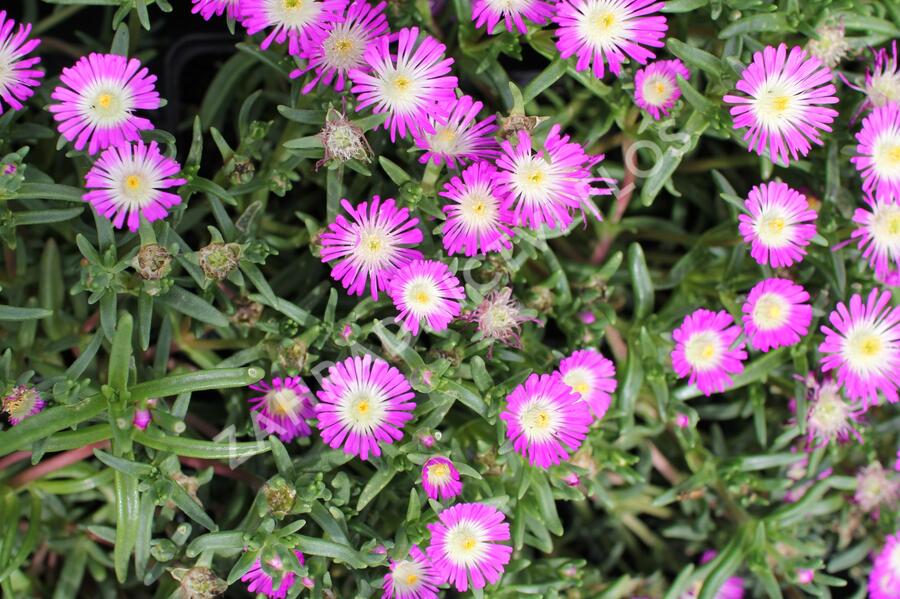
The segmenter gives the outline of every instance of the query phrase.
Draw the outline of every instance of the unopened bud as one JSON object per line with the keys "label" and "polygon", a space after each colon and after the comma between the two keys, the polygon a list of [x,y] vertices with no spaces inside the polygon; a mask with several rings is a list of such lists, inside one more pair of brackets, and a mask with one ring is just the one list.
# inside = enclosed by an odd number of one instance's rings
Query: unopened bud
{"label": "unopened bud", "polygon": [[332,161],[344,162],[354,159],[364,162],[370,162],[372,151],[361,128],[349,121],[346,116],[331,108],[326,117],[325,125],[319,134],[324,150],[324,158],[316,164],[317,168]]}
{"label": "unopened bud", "polygon": [[208,279],[218,281],[223,280],[237,267],[242,254],[242,247],[236,243],[220,243],[214,242],[200,249],[197,253],[199,264],[205,275]]}
{"label": "unopened bud", "polygon": [[224,593],[228,586],[225,581],[217,577],[213,571],[205,567],[195,567],[188,570],[181,569],[172,571],[173,577],[180,581],[179,591],[181,599],[211,599]]}
{"label": "unopened bud", "polygon": [[271,513],[278,518],[282,518],[288,514],[293,506],[296,498],[297,493],[293,486],[283,479],[278,478],[266,484],[263,488],[263,493],[268,506]]}
{"label": "unopened bud", "polygon": [[157,281],[170,274],[172,257],[168,250],[164,246],[154,243],[141,246],[139,251],[132,260],[132,266],[142,279],[150,281]]}

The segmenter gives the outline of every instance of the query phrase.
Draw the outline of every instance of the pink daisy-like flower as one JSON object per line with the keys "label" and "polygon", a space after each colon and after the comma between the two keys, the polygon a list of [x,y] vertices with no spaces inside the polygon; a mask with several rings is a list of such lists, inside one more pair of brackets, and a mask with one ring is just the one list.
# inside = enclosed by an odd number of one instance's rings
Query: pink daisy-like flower
{"label": "pink daisy-like flower", "polygon": [[483,106],[482,102],[473,100],[469,95],[457,99],[447,117],[432,119],[431,126],[435,133],[413,131],[416,146],[426,151],[418,160],[424,164],[430,160],[437,165],[445,163],[451,168],[457,168],[457,160],[462,164],[468,161],[483,160],[494,160],[499,154],[499,146],[494,135],[496,131],[495,116],[491,115],[480,121],[476,120]]}
{"label": "pink daisy-like flower", "polygon": [[380,2],[374,7],[364,0],[356,0],[348,5],[341,20],[329,24],[317,36],[303,53],[303,57],[308,61],[305,67],[296,69],[289,74],[292,79],[314,70],[315,74],[302,89],[302,94],[308,94],[319,84],[326,86],[333,86],[336,91],[344,91],[349,71],[355,69],[365,69],[367,66],[363,58],[366,50],[374,40],[388,32],[388,22],[385,14],[386,2]]}
{"label": "pink daisy-like flower", "polygon": [[0,11],[0,101],[0,114],[3,113],[3,101],[15,111],[23,108],[23,103],[34,94],[34,90],[39,84],[45,73],[34,68],[41,60],[38,56],[26,57],[41,43],[39,38],[28,39],[32,28],[31,24],[18,24],[11,18],[7,18],[6,11]]}
{"label": "pink daisy-like flower", "polygon": [[587,434],[592,418],[588,403],[565,382],[558,373],[538,375],[533,373],[507,396],[505,410],[499,415],[507,424],[507,435],[516,451],[527,458],[531,465],[547,468],[569,458],[569,451],[577,451]]}
{"label": "pink daisy-like flower", "polygon": [[747,358],[743,342],[738,342],[741,330],[726,311],[713,312],[705,309],[699,309],[685,317],[681,326],[673,331],[672,335],[676,344],[671,355],[674,369],[679,378],[689,377],[689,384],[695,384],[704,395],[709,396],[715,392],[721,392],[732,383],[731,375],[743,372],[743,361]]}
{"label": "pink daisy-like flower", "polygon": [[242,0],[192,0],[193,5],[191,12],[194,14],[200,14],[203,19],[208,21],[214,16],[220,16],[225,13],[228,19],[235,20],[239,19],[241,15],[241,4]]}
{"label": "pink daisy-like flower", "polygon": [[389,293],[399,313],[398,318],[402,323],[404,328],[413,334],[417,334],[423,321],[433,332],[445,331],[454,318],[458,316],[461,310],[461,301],[467,296],[459,281],[451,272],[446,264],[432,260],[415,260],[396,272],[389,283]]}
{"label": "pink daisy-like flower", "polygon": [[868,589],[871,599],[898,599],[900,595],[900,530],[887,537],[884,545],[874,560],[872,569],[869,576]]}
{"label": "pink daisy-like flower", "polygon": [[460,593],[468,590],[470,580],[472,588],[479,589],[499,581],[512,553],[512,547],[501,542],[510,540],[509,524],[505,522],[504,514],[492,506],[479,503],[460,503],[438,513],[439,521],[426,525],[431,534],[431,540],[427,553],[440,584],[451,583]]}
{"label": "pink daisy-like flower", "polygon": [[412,418],[415,406],[414,395],[408,381],[400,371],[386,362],[366,354],[362,357],[356,356],[347,358],[328,368],[328,375],[321,383],[322,389],[316,393],[320,401],[315,407],[318,417],[318,427],[325,442],[334,449],[342,446],[344,452],[366,459],[371,455],[377,456],[381,455],[380,443],[390,444],[402,438],[401,428]]}
{"label": "pink daisy-like flower", "polygon": [[800,47],[793,47],[788,54],[787,46],[782,43],[777,48],[770,46],[753,54],[753,62],[745,70],[735,86],[747,96],[725,95],[723,99],[726,103],[735,104],[730,110],[736,129],[748,128],[743,138],[748,142],[749,149],[764,157],[767,153],[773,162],[789,163],[788,154],[795,160],[810,153],[811,143],[822,145],[820,131],[831,132],[830,124],[838,114],[836,110],[823,106],[837,103],[836,90],[832,83],[833,73],[818,59],[810,56]]}
{"label": "pink daisy-like flower", "polygon": [[259,47],[265,51],[272,43],[283,44],[287,41],[289,54],[299,56],[321,33],[327,24],[341,21],[346,0],[241,0],[240,9],[242,23],[250,36],[271,28]]}
{"label": "pink daisy-like flower", "polygon": [[873,288],[864,302],[861,294],[855,294],[850,298],[849,307],[840,301],[828,317],[832,327],[824,325],[820,329],[825,335],[825,341],[818,347],[821,353],[826,354],[822,360],[822,370],[826,372],[836,370],[838,384],[845,390],[849,398],[863,400],[863,409],[878,403],[878,392],[882,393],[890,403],[898,402],[898,386],[900,382],[900,307],[891,307],[892,293]]}
{"label": "pink daisy-like flower", "polygon": [[512,248],[511,238],[515,235],[510,226],[513,216],[510,210],[511,199],[505,194],[499,193],[495,184],[498,172],[491,164],[484,162],[477,162],[463,170],[461,176],[455,176],[444,185],[444,189],[438,194],[452,202],[442,207],[447,217],[441,229],[442,245],[450,256],[460,252],[470,257],[480,253],[500,252],[503,248]]}
{"label": "pink daisy-like flower", "polygon": [[249,387],[263,394],[250,399],[251,409],[257,413],[256,421],[262,430],[276,434],[284,442],[289,442],[298,437],[307,437],[312,433],[307,419],[316,417],[311,393],[300,377],[275,377],[270,384],[263,381]]}
{"label": "pink daisy-like flower", "polygon": [[550,228],[566,228],[573,222],[573,212],[590,211],[596,218],[601,219],[601,215],[592,201],[592,195],[610,195],[613,191],[608,187],[593,187],[594,182],[612,183],[612,179],[592,177],[591,169],[603,159],[603,155],[592,156],[587,154],[581,145],[571,142],[568,135],[560,136],[560,125],[553,125],[541,150],[533,152],[531,135],[523,130],[518,132],[518,142],[515,146],[508,140],[501,144],[503,155],[496,161],[500,172],[497,182],[499,191],[508,195],[514,200],[513,217],[514,224],[537,230],[545,224]]}
{"label": "pink daisy-like flower", "polygon": [[182,167],[175,161],[161,154],[156,141],[146,145],[140,141],[106,148],[85,177],[87,191],[82,198],[92,204],[98,213],[111,220],[115,228],[122,228],[126,223],[130,231],[137,231],[142,217],[149,223],[167,217],[167,209],[180,203],[182,199],[176,194],[165,190],[185,184],[187,179],[177,177]]}
{"label": "pink daisy-like flower", "polygon": [[[276,589],[273,577],[264,570],[262,562],[258,559],[251,568],[241,577],[241,581],[247,583],[247,590],[251,593],[261,593],[272,599],[285,599],[289,590],[295,585],[297,574],[291,570],[287,570],[279,557],[275,556],[268,562],[268,568],[272,570],[283,571],[278,587]],[[304,565],[304,555],[299,551],[293,551],[300,565]]]}
{"label": "pink daisy-like flower", "polygon": [[850,158],[863,179],[862,191],[900,201],[900,106],[894,103],[890,103],[876,108],[864,119],[861,129],[857,135],[857,156]]}
{"label": "pink daisy-like flower", "polygon": [[439,595],[437,587],[440,583],[431,563],[427,557],[416,544],[411,546],[407,559],[397,561],[391,560],[390,572],[385,574],[384,578],[382,599],[438,599]]}
{"label": "pink daisy-like flower", "polygon": [[395,141],[398,133],[402,139],[409,133],[435,134],[431,121],[445,119],[456,100],[457,77],[450,75],[453,59],[444,57],[445,46],[429,35],[420,37],[419,28],[402,28],[396,36],[397,43],[396,51],[390,50],[394,36],[383,36],[370,43],[364,54],[364,61],[372,70],[353,69],[348,73],[353,85],[351,92],[357,95],[357,112],[371,105],[375,113],[388,112],[384,127],[390,130],[390,141]]}
{"label": "pink daisy-like flower", "polygon": [[668,115],[669,111],[681,96],[681,92],[678,82],[678,75],[686,80],[690,79],[690,70],[678,59],[652,62],[636,72],[634,77],[635,93],[635,101],[638,106],[648,112],[654,119],[659,120],[662,115]]}
{"label": "pink daisy-like flower", "polygon": [[646,47],[659,48],[664,46],[663,38],[667,29],[666,19],[660,12],[665,3],[652,0],[561,0],[557,5],[553,21],[558,24],[556,44],[562,59],[577,55],[576,70],[581,71],[591,67],[595,78],[604,77],[607,62],[612,73],[619,76],[624,59],[629,58],[642,65],[655,56],[655,52]]}
{"label": "pink daisy-like flower", "polygon": [[616,390],[617,384],[615,377],[616,373],[614,364],[599,352],[593,349],[577,350],[570,356],[561,360],[558,370],[563,382],[571,388],[578,395],[580,399],[588,404],[597,420],[602,419],[608,409],[611,402],[611,394]]}
{"label": "pink daisy-like flower", "polygon": [[436,455],[425,462],[422,469],[422,479],[423,487],[428,497],[435,500],[442,499],[451,499],[461,494],[463,486],[458,471],[450,459]]}
{"label": "pink daisy-like flower", "polygon": [[513,32],[517,31],[522,34],[527,34],[525,19],[537,25],[545,25],[553,13],[553,4],[544,0],[475,0],[472,4],[472,19],[475,23],[476,28],[486,27],[487,33],[492,34],[502,18],[508,31]]}
{"label": "pink daisy-like flower", "polygon": [[889,200],[884,196],[874,198],[869,196],[865,200],[868,208],[856,208],[852,221],[860,225],[852,234],[851,238],[858,238],[858,247],[879,278],[887,279],[891,273],[900,269],[900,202],[900,195],[894,200]]}
{"label": "pink daisy-like flower", "polygon": [[773,181],[753,187],[744,203],[749,214],[739,214],[739,230],[745,242],[751,245],[751,255],[759,264],[768,265],[777,268],[786,267],[802,260],[806,253],[805,248],[816,233],[815,221],[818,213],[811,209],[805,196],[782,182]]}
{"label": "pink daisy-like flower", "polygon": [[891,52],[886,48],[873,51],[873,63],[871,68],[867,68],[863,87],[856,86],[844,79],[851,87],[866,94],[866,99],[859,111],[880,107],[890,103],[900,103],[900,60],[898,60],[897,43],[895,39],[891,46]]}
{"label": "pink daisy-like flower", "polygon": [[331,277],[338,280],[351,295],[362,295],[368,283],[373,299],[378,299],[378,291],[387,291],[389,279],[399,270],[422,256],[421,252],[411,248],[422,241],[424,234],[416,227],[420,219],[411,217],[407,208],[397,208],[393,197],[383,201],[376,194],[370,203],[365,201],[354,207],[345,199],[340,202],[351,221],[341,214],[337,215],[335,222],[328,225],[328,230],[320,236],[322,262],[338,261],[332,266]]}
{"label": "pink daisy-like flower", "polygon": [[786,279],[770,278],[762,281],[752,288],[742,309],[743,313],[744,330],[753,348],[765,352],[781,347],[790,346],[800,342],[801,338],[807,334],[812,320],[812,308],[809,302],[810,297],[803,287]]}
{"label": "pink daisy-like flower", "polygon": [[80,58],[73,67],[64,68],[60,77],[61,84],[55,88],[50,97],[59,102],[47,107],[57,122],[60,134],[73,144],[77,151],[87,147],[90,155],[108,147],[140,139],[139,132],[154,128],[150,120],[134,115],[135,110],[152,110],[160,107],[160,98],[155,88],[156,76],[150,74],[136,58],[129,59],[120,55],[92,53]]}
{"label": "pink daisy-like flower", "polygon": [[810,392],[806,417],[807,433],[807,446],[817,448],[823,447],[834,441],[842,443],[848,441],[852,435],[860,444],[864,441],[855,427],[860,413],[844,399],[841,387],[831,379],[827,379],[821,383],[814,382]]}
{"label": "pink daisy-like flower", "polygon": [[42,411],[45,406],[45,403],[39,391],[33,387],[26,385],[16,385],[1,399],[0,404],[1,411],[6,413],[10,423],[14,426],[20,423],[25,419]]}

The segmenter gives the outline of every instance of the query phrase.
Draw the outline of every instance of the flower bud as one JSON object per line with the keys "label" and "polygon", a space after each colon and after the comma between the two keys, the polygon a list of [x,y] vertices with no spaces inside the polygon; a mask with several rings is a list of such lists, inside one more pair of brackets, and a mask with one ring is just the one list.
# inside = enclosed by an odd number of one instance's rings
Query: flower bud
{"label": "flower bud", "polygon": [[180,595],[182,599],[211,599],[224,593],[228,586],[225,581],[217,577],[213,571],[208,568],[199,566],[187,570],[183,569],[173,570],[172,573],[173,577],[180,581]]}
{"label": "flower bud", "polygon": [[222,243],[214,242],[200,249],[197,253],[199,264],[205,275],[210,280],[219,281],[223,280],[237,267],[242,254],[242,247],[236,243]]}
{"label": "flower bud", "polygon": [[255,174],[255,165],[249,157],[237,154],[234,154],[228,164],[226,171],[230,181],[233,185],[237,185],[249,183],[253,178]]}
{"label": "flower bud", "polygon": [[265,484],[263,488],[263,494],[270,511],[272,515],[280,519],[287,515],[293,506],[296,498],[297,493],[293,486],[283,479],[277,478]]}
{"label": "flower bud", "polygon": [[170,274],[172,257],[168,250],[164,246],[153,243],[152,244],[142,245],[139,251],[132,260],[131,265],[137,272],[142,279],[149,281],[157,281]]}
{"label": "flower bud", "polygon": [[325,124],[319,135],[324,148],[324,158],[316,164],[317,168],[324,164],[334,161],[341,163],[354,159],[364,162],[371,162],[372,151],[361,128],[349,121],[346,116],[331,108],[327,114]]}

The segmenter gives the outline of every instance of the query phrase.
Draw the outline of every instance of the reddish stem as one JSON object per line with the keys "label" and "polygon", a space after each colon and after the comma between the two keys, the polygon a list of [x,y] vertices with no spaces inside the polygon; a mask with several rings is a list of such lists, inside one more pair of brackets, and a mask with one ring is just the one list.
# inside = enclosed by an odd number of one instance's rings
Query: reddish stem
{"label": "reddish stem", "polygon": [[[624,216],[634,192],[637,166],[637,155],[630,152],[633,142],[630,138],[625,137],[622,142],[623,163],[625,170],[623,184],[617,197],[613,213],[609,221],[614,224],[619,223]],[[612,231],[599,241],[592,254],[591,259],[591,264],[601,264],[605,258],[616,236]]]}
{"label": "reddish stem", "polygon": [[109,441],[102,441],[96,443],[61,453],[36,465],[29,468],[18,474],[9,481],[9,486],[13,488],[21,487],[50,473],[75,463],[79,462],[92,456],[94,448],[104,448],[109,445]]}

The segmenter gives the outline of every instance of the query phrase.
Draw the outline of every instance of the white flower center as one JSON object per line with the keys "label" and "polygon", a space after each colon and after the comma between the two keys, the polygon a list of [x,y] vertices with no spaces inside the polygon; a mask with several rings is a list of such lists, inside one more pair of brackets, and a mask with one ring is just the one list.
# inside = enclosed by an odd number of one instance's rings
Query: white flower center
{"label": "white flower center", "polygon": [[428,136],[428,141],[430,150],[435,153],[455,156],[466,153],[468,149],[467,139],[461,135],[457,128],[453,126],[436,127],[436,134]]}
{"label": "white flower center", "polygon": [[476,187],[470,187],[458,198],[459,207],[458,214],[460,219],[468,230],[485,231],[495,226],[499,218],[499,212],[496,199],[492,195],[486,184],[481,184]]}
{"label": "white flower center", "polygon": [[362,58],[366,45],[366,40],[355,27],[349,27],[345,24],[340,24],[334,28],[323,43],[323,55],[325,66],[331,68],[344,71],[362,65]]}
{"label": "white flower center", "polygon": [[884,331],[870,322],[862,321],[853,326],[846,336],[842,350],[842,356],[853,371],[859,374],[867,375],[884,371],[886,365],[885,357],[889,356],[893,349],[893,344]]}
{"label": "white flower center", "polygon": [[819,432],[821,436],[829,439],[833,438],[846,428],[850,410],[849,406],[842,399],[836,386],[830,385],[821,389],[815,401],[810,409],[808,420],[812,428]]}
{"label": "white flower center", "polygon": [[526,9],[530,5],[533,0],[486,0],[488,7],[493,11],[499,13],[518,13]]}
{"label": "white flower center", "polygon": [[418,562],[410,560],[404,560],[396,563],[392,575],[393,584],[398,595],[405,593],[411,593],[415,591],[422,585],[423,571],[423,565]]}
{"label": "white flower center", "polygon": [[481,526],[474,522],[468,521],[461,521],[448,530],[445,542],[448,558],[454,565],[468,567],[478,564],[483,560],[489,550],[485,532]]}
{"label": "white flower center", "polygon": [[574,390],[579,395],[582,400],[586,399],[590,393],[594,385],[594,376],[587,368],[571,368],[563,377],[563,382]]}
{"label": "white flower center", "polygon": [[604,50],[618,47],[629,40],[631,29],[630,23],[631,13],[626,7],[626,3],[616,0],[588,0],[581,9],[578,26],[578,32],[584,41],[590,44],[597,50]]}
{"label": "white flower center", "polygon": [[871,80],[866,89],[867,94],[874,106],[879,107],[892,102],[900,102],[900,72],[882,72],[874,75]]}
{"label": "white flower center", "polygon": [[291,417],[298,413],[301,404],[301,400],[297,393],[292,389],[288,388],[282,388],[278,389],[272,389],[266,393],[265,397],[267,410],[271,415],[276,416]]}
{"label": "white flower center", "polygon": [[900,576],[900,543],[896,543],[890,555],[889,559],[889,563],[895,577]]}
{"label": "white flower center", "polygon": [[879,134],[873,146],[873,154],[872,158],[875,171],[880,177],[890,179],[896,179],[900,178],[900,132],[892,128]]}
{"label": "white flower center", "polygon": [[760,213],[756,218],[754,225],[755,232],[757,237],[762,244],[770,248],[780,248],[789,245],[792,237],[792,224],[788,214],[778,206],[772,205],[762,209]]}
{"label": "white flower center", "polygon": [[798,97],[802,92],[794,82],[788,81],[780,76],[776,77],[763,83],[757,91],[752,104],[755,115],[764,128],[771,131],[780,131],[796,122],[802,111],[805,103]]}
{"label": "white flower center", "polygon": [[554,437],[561,427],[562,416],[556,405],[543,397],[538,397],[529,401],[520,411],[518,417],[518,422],[529,442],[544,442]]}
{"label": "white flower center", "polygon": [[107,128],[115,127],[127,120],[133,109],[133,98],[129,89],[118,83],[103,80],[92,83],[83,91],[80,98],[80,106],[82,114],[90,124],[96,127]]}
{"label": "white flower center", "polygon": [[362,227],[359,232],[359,236],[353,252],[355,258],[367,269],[378,269],[387,265],[396,252],[395,241],[392,234],[379,226],[370,224]]}
{"label": "white flower center", "polygon": [[694,334],[686,341],[684,353],[685,358],[688,362],[695,370],[702,371],[710,370],[718,366],[724,349],[722,345],[720,337],[715,333],[711,331],[702,331]]}
{"label": "white flower center", "polygon": [[642,94],[645,101],[652,106],[663,106],[672,96],[674,89],[671,82],[667,77],[660,75],[653,75],[644,79],[642,90]]}
{"label": "white flower center", "polygon": [[387,399],[382,389],[371,384],[355,381],[348,387],[340,401],[338,412],[341,422],[355,432],[361,434],[370,434],[385,421],[387,410]]}
{"label": "white flower center", "polygon": [[428,479],[431,484],[437,486],[442,486],[451,480],[451,472],[449,466],[445,463],[439,462],[428,466]]}
{"label": "white flower center", "polygon": [[413,112],[422,100],[420,80],[412,70],[401,65],[396,68],[389,67],[380,77],[380,87],[381,95],[391,111],[403,114]]}
{"label": "white flower center", "polygon": [[13,61],[13,57],[7,43],[0,46],[0,92],[6,92],[9,87],[15,82],[16,78],[15,72],[12,68]]}
{"label": "white flower center", "polygon": [[550,163],[538,156],[531,155],[519,158],[514,166],[512,177],[512,186],[516,196],[528,205],[543,205],[552,203],[554,192],[558,186],[559,175]]}
{"label": "white flower center", "polygon": [[753,309],[752,316],[754,323],[760,330],[765,331],[777,329],[785,325],[788,321],[791,314],[791,305],[780,293],[763,293],[758,299]]}
{"label": "white flower center", "polygon": [[900,204],[877,203],[874,209],[869,228],[874,241],[879,248],[888,252],[893,257],[900,257]]}
{"label": "white flower center", "polygon": [[125,159],[109,170],[109,179],[112,183],[114,199],[119,206],[134,209],[140,209],[152,203],[158,195],[158,188],[162,182],[158,174],[151,164],[139,161],[136,157],[126,155]]}
{"label": "white flower center", "polygon": [[433,278],[426,276],[417,276],[410,279],[407,283],[403,293],[403,299],[405,304],[414,315],[421,317],[432,313],[439,306],[441,297],[439,288]]}
{"label": "white flower center", "polygon": [[289,29],[300,30],[314,22],[320,14],[322,6],[320,2],[313,0],[267,0],[267,16],[272,25],[280,25]]}

